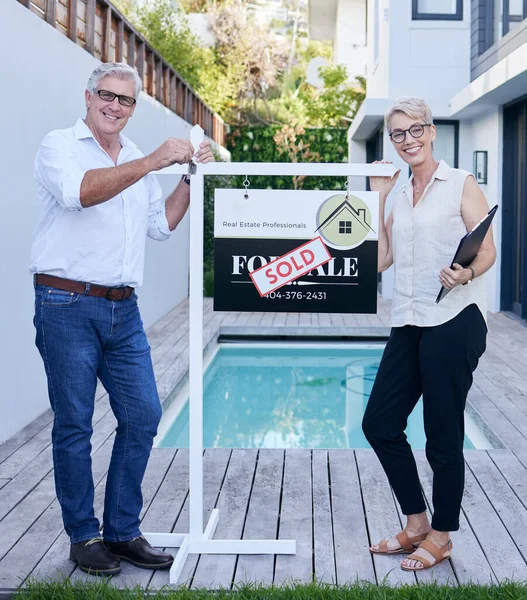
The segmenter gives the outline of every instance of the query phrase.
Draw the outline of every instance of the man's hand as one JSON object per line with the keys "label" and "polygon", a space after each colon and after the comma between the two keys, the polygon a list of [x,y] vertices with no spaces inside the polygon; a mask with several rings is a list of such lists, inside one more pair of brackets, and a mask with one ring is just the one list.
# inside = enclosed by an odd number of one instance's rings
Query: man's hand
{"label": "man's hand", "polygon": [[441,270],[439,279],[442,286],[449,290],[458,285],[468,282],[472,278],[472,273],[470,269],[461,267],[462,266],[454,262],[453,268],[445,267]]}
{"label": "man's hand", "polygon": [[194,148],[190,142],[191,141],[173,138],[169,138],[158,148],[152,153],[149,156],[152,166],[152,170],[156,171],[165,168],[174,164],[184,164],[190,162],[194,154]]}
{"label": "man's hand", "polygon": [[200,144],[200,148],[196,155],[196,162],[201,163],[215,162],[214,156],[212,152],[211,143],[210,141],[205,141]]}

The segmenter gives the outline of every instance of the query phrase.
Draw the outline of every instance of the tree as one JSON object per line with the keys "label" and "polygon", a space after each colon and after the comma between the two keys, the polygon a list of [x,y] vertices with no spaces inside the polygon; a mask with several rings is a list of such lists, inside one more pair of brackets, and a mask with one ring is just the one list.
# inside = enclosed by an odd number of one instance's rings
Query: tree
{"label": "tree", "polygon": [[138,30],[163,57],[190,85],[214,111],[223,114],[229,98],[233,93],[229,86],[228,78],[221,64],[218,63],[214,49],[202,45],[198,37],[192,33],[187,16],[182,10],[173,6],[171,0],[152,0],[147,3],[138,3],[134,0],[117,0],[118,6]]}
{"label": "tree", "polygon": [[240,124],[251,122],[251,116],[256,116],[257,120],[265,120],[257,117],[256,105],[260,99],[266,108],[268,121],[273,122],[273,116],[268,104],[268,92],[280,86],[280,77],[287,65],[288,51],[285,41],[256,25],[244,3],[228,0],[217,7],[213,14],[213,30],[216,41],[215,48],[218,61],[226,71],[233,90],[236,90],[236,96],[232,98],[233,103],[229,121]]}
{"label": "tree", "polygon": [[[324,87],[318,90],[306,82],[306,66],[313,57],[320,56],[331,59],[331,46],[321,42],[307,42],[301,38],[295,40],[269,32],[255,22],[254,13],[249,13],[246,3],[238,0],[217,0],[210,11],[215,42],[213,47],[203,46],[197,36],[192,33],[186,13],[180,8],[175,8],[170,0],[150,0],[145,3],[134,0],[115,0],[118,6],[152,45],[180,74],[213,110],[217,112],[230,124],[299,124],[306,127],[346,126],[356,113],[365,96],[365,80],[360,80],[360,86],[349,86],[345,66],[332,66],[321,70]],[[184,0],[183,4],[188,9],[203,10],[211,4],[211,0]],[[290,61],[291,48],[296,59]]]}
{"label": "tree", "polygon": [[360,84],[359,88],[350,86],[347,82],[347,71],[345,65],[338,65],[321,68],[319,72],[325,86],[320,90],[307,85],[301,89],[299,96],[306,108],[306,114],[312,126],[340,126],[345,116],[349,122],[353,119],[365,98],[366,80],[361,77],[357,78]]}
{"label": "tree", "polygon": [[[310,143],[298,138],[305,134],[305,129],[299,125],[293,126],[285,125],[274,135],[273,139],[276,143],[279,154],[286,154],[289,161],[295,163],[316,162],[320,162],[320,156],[318,152],[313,152],[310,147]],[[302,187],[305,176],[293,176],[293,187],[295,190]]]}
{"label": "tree", "polygon": [[298,58],[290,71],[284,75],[281,88],[281,93],[268,102],[275,122],[288,123],[298,122],[305,127],[337,127],[347,126],[353,118],[364,100],[366,80],[358,77],[359,85],[351,85],[348,80],[347,70],[344,65],[331,66],[320,69],[320,75],[323,82],[323,87],[318,89],[308,83],[306,79],[307,66],[312,58],[319,56],[331,61],[332,51],[331,46],[323,42],[311,41],[306,44],[300,39],[296,54]]}

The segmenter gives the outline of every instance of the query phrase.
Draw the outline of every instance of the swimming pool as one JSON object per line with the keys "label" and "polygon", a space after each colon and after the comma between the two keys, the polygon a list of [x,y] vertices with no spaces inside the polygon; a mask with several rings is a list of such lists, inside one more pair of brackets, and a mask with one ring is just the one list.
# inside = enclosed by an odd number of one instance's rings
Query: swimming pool
{"label": "swimming pool", "polygon": [[[220,345],[209,364],[204,378],[203,425],[204,447],[250,448],[370,448],[361,430],[361,422],[383,351],[383,344],[237,344]],[[155,444],[160,447],[188,447],[188,389],[184,388],[164,413]],[[409,419],[406,434],[413,448],[422,449],[425,445],[421,399]],[[491,443],[473,419],[467,413],[465,448],[493,447]]]}

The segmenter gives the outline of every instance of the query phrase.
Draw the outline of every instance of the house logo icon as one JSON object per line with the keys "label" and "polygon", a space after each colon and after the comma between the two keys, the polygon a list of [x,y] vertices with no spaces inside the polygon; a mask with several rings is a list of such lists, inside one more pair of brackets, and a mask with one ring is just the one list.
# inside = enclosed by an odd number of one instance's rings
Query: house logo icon
{"label": "house logo icon", "polygon": [[366,203],[358,197],[351,195],[347,198],[345,194],[338,194],[327,199],[319,208],[316,219],[317,228],[315,233],[319,234],[330,247],[341,249],[350,249],[359,246],[366,238],[370,232],[375,233],[371,226],[371,213]]}

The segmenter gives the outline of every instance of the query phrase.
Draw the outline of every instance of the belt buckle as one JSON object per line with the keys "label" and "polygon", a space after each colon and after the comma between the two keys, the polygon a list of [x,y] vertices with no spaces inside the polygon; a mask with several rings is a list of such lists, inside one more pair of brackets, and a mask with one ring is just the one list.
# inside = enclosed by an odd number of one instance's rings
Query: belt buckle
{"label": "belt buckle", "polygon": [[[109,300],[113,300],[117,301],[125,299],[127,291],[126,287],[109,287],[106,295],[106,299]],[[121,292],[120,297],[113,299],[110,297],[112,293],[115,289]]]}

